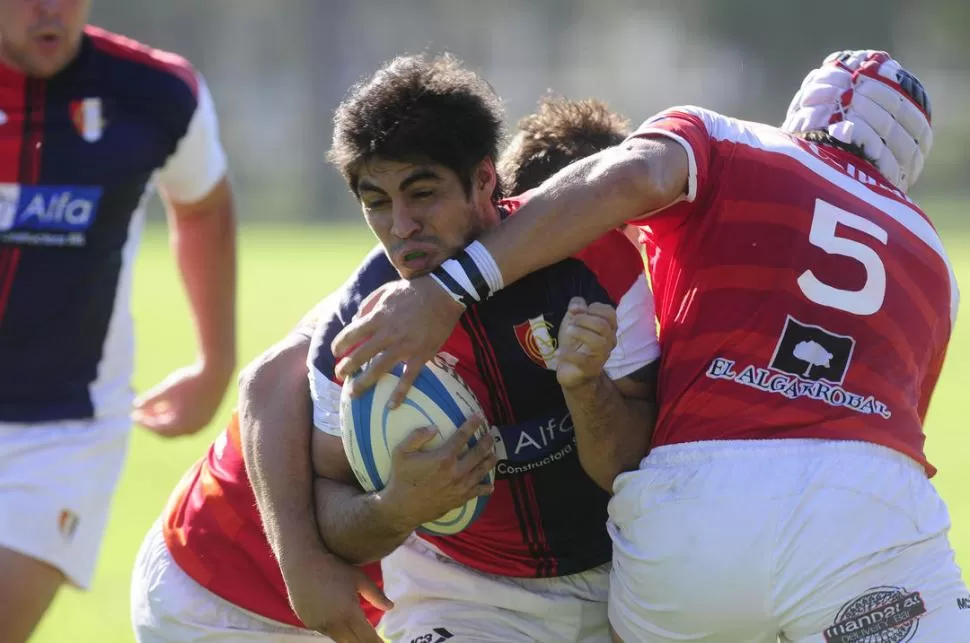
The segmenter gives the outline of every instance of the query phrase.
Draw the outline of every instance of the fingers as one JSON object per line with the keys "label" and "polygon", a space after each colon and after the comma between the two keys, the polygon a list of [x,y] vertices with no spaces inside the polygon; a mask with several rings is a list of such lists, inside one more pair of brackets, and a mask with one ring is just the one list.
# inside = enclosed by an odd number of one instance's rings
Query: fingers
{"label": "fingers", "polygon": [[556,356],[560,359],[567,359],[569,354],[577,354],[589,356],[608,356],[614,345],[614,341],[595,332],[582,328],[574,327],[560,337],[560,353]]}
{"label": "fingers", "polygon": [[157,404],[164,401],[168,395],[171,387],[171,379],[166,379],[135,398],[133,405],[135,409],[144,411]]}
{"label": "fingers", "polygon": [[414,359],[406,361],[403,372],[389,400],[388,405],[391,409],[397,408],[404,400],[408,392],[421,372],[428,360],[426,359]]}
{"label": "fingers", "polygon": [[[564,319],[562,327],[567,329],[571,327],[576,327],[583,328],[603,336],[604,337],[615,337],[617,328],[615,315],[610,315],[604,311],[604,314],[594,314],[590,312],[575,315],[571,315]],[[613,309],[609,309],[611,313]]]}
{"label": "fingers", "polygon": [[595,302],[588,307],[588,313],[591,315],[602,318],[608,322],[612,330],[615,331],[618,327],[617,313],[615,308],[607,304],[599,302]]}
{"label": "fingers", "polygon": [[[358,372],[355,371],[350,380],[350,392],[353,397],[357,397],[362,394],[376,384],[380,377],[389,372],[397,365],[399,361],[396,355],[390,351],[383,351],[370,361],[366,363],[366,368]],[[338,372],[340,369],[340,365],[338,365]]]}
{"label": "fingers", "polygon": [[438,429],[432,426],[430,427],[424,427],[416,429],[405,438],[395,449],[395,454],[406,455],[420,451],[426,445],[438,435]]}
{"label": "fingers", "polygon": [[388,598],[384,592],[372,579],[361,572],[363,577],[358,586],[358,593],[372,605],[377,608],[383,611],[388,611],[394,607],[394,603]]}
{"label": "fingers", "polygon": [[445,447],[455,458],[459,457],[463,453],[469,442],[479,430],[482,430],[485,425],[485,419],[478,415],[472,415],[459,427],[455,434],[450,437]]}
{"label": "fingers", "polygon": [[388,342],[380,336],[375,334],[376,316],[371,314],[359,319],[355,319],[336,336],[330,346],[334,356],[343,356],[337,366],[336,373],[338,377],[345,379],[360,370],[369,361],[374,358],[386,349]]}
{"label": "fingers", "polygon": [[492,484],[485,480],[487,475],[497,465],[497,456],[489,449],[473,468],[472,467],[467,476],[473,492],[469,497],[473,497],[477,494],[477,488],[482,485],[492,488]]}
{"label": "fingers", "polygon": [[581,314],[586,312],[588,306],[584,298],[576,296],[572,297],[567,307],[567,314]]}
{"label": "fingers", "polygon": [[357,318],[362,317],[370,313],[384,294],[387,284],[385,284],[367,295],[361,303],[354,317]]}
{"label": "fingers", "polygon": [[476,486],[473,492],[471,497],[483,497],[490,496],[494,491],[494,485],[488,484],[483,483]]}
{"label": "fingers", "polygon": [[587,314],[603,318],[611,322],[614,327],[616,326],[616,312],[615,308],[607,304],[600,302],[596,302],[589,304],[581,297],[572,297],[568,305],[567,310],[567,315],[576,315]]}

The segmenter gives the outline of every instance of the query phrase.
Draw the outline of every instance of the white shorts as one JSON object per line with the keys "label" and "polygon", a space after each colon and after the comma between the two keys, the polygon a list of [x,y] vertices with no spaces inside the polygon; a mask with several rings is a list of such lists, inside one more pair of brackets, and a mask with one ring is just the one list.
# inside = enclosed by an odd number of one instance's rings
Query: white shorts
{"label": "white shorts", "polygon": [[606,604],[609,581],[609,564],[579,574],[556,578],[510,578],[481,573],[454,562],[426,541],[413,537],[382,561],[385,592],[396,606],[384,615],[378,632],[387,640],[396,643],[461,643],[472,642],[515,643],[519,642],[562,643],[570,642],[605,643],[610,642]]}
{"label": "white shorts", "polygon": [[871,444],[814,440],[694,442],[657,448],[645,458],[639,471],[622,474],[615,482],[608,526],[615,546],[610,592],[610,623],[627,643],[687,641],[702,643],[791,641],[801,643],[956,643],[970,640],[970,598],[946,536],[951,523],[945,506],[919,465],[897,452]]}
{"label": "white shorts", "polygon": [[160,523],[156,522],[147,535],[136,558],[131,587],[131,617],[136,639],[139,643],[178,643],[204,640],[210,643],[250,643],[256,641],[279,643],[306,641],[325,643],[333,640],[313,631],[298,628],[263,617],[243,609],[206,590],[183,571],[173,559],[165,543]]}
{"label": "white shorts", "polygon": [[90,587],[109,513],[109,507],[125,458],[131,422],[128,417],[119,418],[23,425],[0,423],[0,546],[49,564],[61,571],[71,583],[83,589]]}

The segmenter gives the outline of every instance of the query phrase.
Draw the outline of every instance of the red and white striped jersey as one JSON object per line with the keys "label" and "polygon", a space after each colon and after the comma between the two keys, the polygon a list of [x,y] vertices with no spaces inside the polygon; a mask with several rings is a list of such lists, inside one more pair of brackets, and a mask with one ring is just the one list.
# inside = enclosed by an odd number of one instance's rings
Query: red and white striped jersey
{"label": "red and white striped jersey", "polygon": [[893,448],[919,461],[934,474],[924,455],[923,420],[941,369],[958,305],[957,284],[939,236],[922,210],[880,176],[873,166],[843,150],[813,144],[773,127],[736,120],[694,106],[667,110],[647,120],[632,136],[669,137],[684,146],[690,161],[688,191],[678,203],[636,221],[647,249],[659,323],[661,348],[660,411],[654,445],[721,439],[812,438],[863,440]]}

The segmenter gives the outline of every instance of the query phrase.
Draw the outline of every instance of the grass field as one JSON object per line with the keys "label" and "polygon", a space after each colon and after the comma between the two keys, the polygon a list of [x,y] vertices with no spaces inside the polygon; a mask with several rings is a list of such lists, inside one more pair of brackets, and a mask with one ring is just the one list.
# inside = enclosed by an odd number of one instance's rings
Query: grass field
{"label": "grass field", "polygon": [[[213,426],[196,437],[167,442],[138,429],[133,433],[130,454],[116,497],[94,585],[89,594],[65,588],[32,640],[41,643],[113,643],[133,640],[129,626],[128,597],[131,566],[144,534],[158,515],[174,484],[220,430],[236,396],[233,388]],[[240,324],[240,366],[284,335],[316,301],[339,285],[373,242],[361,225],[346,227],[244,228],[241,235],[239,320]],[[188,313],[162,229],[149,230],[136,271],[134,306],[138,336],[136,388],[142,391],[193,358],[194,345]],[[965,320],[957,329],[929,420],[928,455],[941,471],[934,481],[949,504],[954,524],[951,539],[965,568],[970,564],[970,434],[962,405],[970,379],[970,323]],[[970,283],[970,225],[959,225],[970,204],[962,201],[927,208],[940,224],[956,273],[963,283]]]}

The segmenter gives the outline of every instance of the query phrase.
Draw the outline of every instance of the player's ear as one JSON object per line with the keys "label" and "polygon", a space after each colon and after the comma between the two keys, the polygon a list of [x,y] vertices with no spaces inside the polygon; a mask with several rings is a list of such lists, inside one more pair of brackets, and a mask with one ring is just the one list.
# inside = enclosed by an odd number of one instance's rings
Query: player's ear
{"label": "player's ear", "polygon": [[494,161],[491,157],[485,157],[475,168],[472,178],[472,190],[487,198],[491,197],[496,187],[498,180],[496,168]]}

